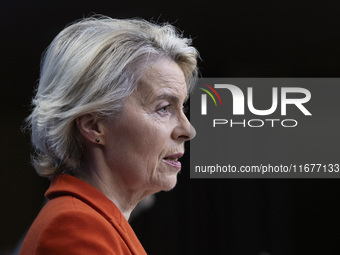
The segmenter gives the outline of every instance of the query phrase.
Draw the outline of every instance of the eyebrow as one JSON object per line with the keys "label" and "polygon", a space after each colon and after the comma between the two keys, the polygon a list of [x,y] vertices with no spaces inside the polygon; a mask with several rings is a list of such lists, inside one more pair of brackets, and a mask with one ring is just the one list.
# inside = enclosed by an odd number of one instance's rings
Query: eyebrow
{"label": "eyebrow", "polygon": [[[171,95],[173,94],[163,93],[165,94],[161,94],[157,96],[156,95],[156,100],[165,99],[171,101],[175,103],[179,103],[180,101],[180,100],[177,96]],[[184,105],[187,101],[189,97],[188,94],[183,102]]]}

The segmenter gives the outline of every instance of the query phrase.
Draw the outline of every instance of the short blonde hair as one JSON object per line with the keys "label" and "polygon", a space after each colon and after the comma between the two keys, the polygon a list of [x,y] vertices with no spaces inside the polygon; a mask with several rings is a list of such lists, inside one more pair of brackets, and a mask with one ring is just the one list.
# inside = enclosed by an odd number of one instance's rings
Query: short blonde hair
{"label": "short blonde hair", "polygon": [[80,167],[83,148],[82,138],[76,125],[76,119],[80,116],[90,113],[102,118],[112,118],[121,112],[124,105],[124,100],[134,91],[147,64],[164,57],[169,58],[178,64],[184,72],[189,92],[197,77],[197,64],[198,52],[191,44],[191,40],[182,36],[172,25],[166,24],[160,25],[138,19],[113,19],[102,16],[82,19],[67,27],[58,34],[46,51],[42,60],[41,71],[38,89],[32,102],[33,110],[27,120],[32,132],[32,143],[35,149],[33,163],[39,175],[50,178],[59,173],[75,174]]}

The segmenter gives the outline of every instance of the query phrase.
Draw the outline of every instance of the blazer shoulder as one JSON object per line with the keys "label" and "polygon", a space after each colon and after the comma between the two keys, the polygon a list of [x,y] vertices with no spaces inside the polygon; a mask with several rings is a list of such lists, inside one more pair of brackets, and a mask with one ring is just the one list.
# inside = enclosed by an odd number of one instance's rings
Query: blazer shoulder
{"label": "blazer shoulder", "polygon": [[[33,224],[25,240],[25,241],[35,243],[36,249],[36,254],[125,254],[129,254],[129,249],[120,235],[118,230],[105,218],[98,212],[86,204],[73,197],[60,197],[52,200],[47,203]],[[37,238],[35,241],[30,239],[30,236]]]}

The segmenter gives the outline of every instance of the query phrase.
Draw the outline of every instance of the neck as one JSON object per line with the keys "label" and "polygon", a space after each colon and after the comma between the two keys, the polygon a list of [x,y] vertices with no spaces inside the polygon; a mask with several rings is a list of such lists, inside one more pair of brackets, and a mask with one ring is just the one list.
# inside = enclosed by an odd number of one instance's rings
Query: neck
{"label": "neck", "polygon": [[131,191],[129,191],[123,181],[116,177],[109,171],[105,171],[105,169],[95,168],[90,166],[86,169],[81,169],[78,173],[77,177],[88,183],[96,188],[115,204],[127,220],[128,220],[133,210],[136,206],[138,202],[142,200],[145,196],[145,194]]}

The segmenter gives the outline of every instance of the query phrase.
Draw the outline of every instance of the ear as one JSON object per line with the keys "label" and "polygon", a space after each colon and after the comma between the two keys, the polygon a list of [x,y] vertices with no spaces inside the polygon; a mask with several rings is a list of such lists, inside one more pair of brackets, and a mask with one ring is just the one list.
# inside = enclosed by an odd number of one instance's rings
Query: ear
{"label": "ear", "polygon": [[78,128],[84,139],[91,143],[105,145],[103,137],[103,130],[100,124],[98,124],[98,120],[96,118],[93,114],[88,114],[80,116],[76,120],[76,121]]}

